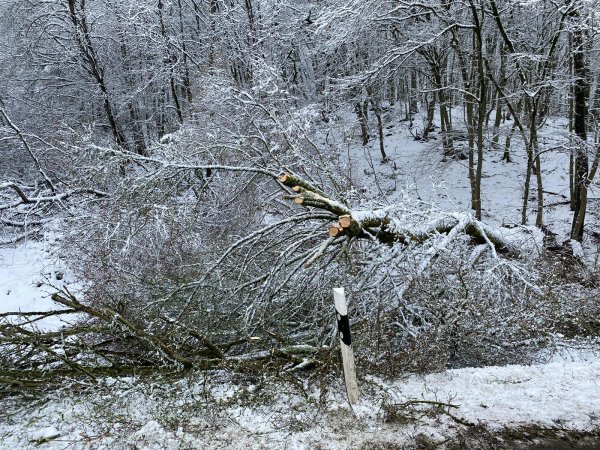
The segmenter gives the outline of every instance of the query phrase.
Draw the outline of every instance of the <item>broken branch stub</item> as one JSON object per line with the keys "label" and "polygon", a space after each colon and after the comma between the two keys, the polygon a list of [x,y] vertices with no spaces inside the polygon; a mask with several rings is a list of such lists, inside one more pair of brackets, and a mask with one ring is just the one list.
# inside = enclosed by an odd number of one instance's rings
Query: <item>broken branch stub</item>
{"label": "broken branch stub", "polygon": [[328,196],[320,189],[314,186],[308,182],[293,175],[288,173],[285,173],[278,176],[277,179],[279,182],[288,187],[294,189],[294,187],[299,187],[324,197]]}
{"label": "broken branch stub", "polygon": [[342,234],[344,230],[342,228],[335,225],[329,227],[328,234],[331,237],[336,237]]}

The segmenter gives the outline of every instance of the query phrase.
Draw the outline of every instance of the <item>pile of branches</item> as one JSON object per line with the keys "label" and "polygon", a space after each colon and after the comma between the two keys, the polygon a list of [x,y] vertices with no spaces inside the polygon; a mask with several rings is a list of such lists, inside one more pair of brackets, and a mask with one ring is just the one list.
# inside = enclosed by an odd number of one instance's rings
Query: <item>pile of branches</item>
{"label": "pile of branches", "polygon": [[[172,319],[164,317],[162,326],[149,330],[133,322],[118,312],[106,307],[98,308],[85,305],[66,289],[52,295],[52,300],[64,308],[43,312],[12,312],[0,314],[0,393],[20,392],[24,388],[40,388],[59,383],[67,379],[86,384],[93,383],[98,377],[111,376],[142,375],[160,371],[181,373],[192,370],[206,370],[220,368],[251,368],[259,364],[263,369],[270,366],[289,371],[302,370],[318,366],[324,351],[308,345],[284,345],[280,343],[264,342],[253,336],[241,336],[233,341],[222,342],[201,334]],[[52,316],[65,318],[77,316],[76,324],[53,331],[44,331],[34,327],[37,322]]]}
{"label": "pile of branches", "polygon": [[[5,227],[20,230],[0,240],[0,245],[9,245],[38,234],[42,231],[44,225],[51,220],[49,216],[52,210],[71,197],[83,195],[89,195],[99,198],[108,197],[107,193],[93,189],[81,188],[69,189],[59,193],[53,185],[41,184],[31,186],[18,184],[14,182],[0,183],[0,199],[4,200],[0,205],[0,223]],[[6,195],[6,191],[11,192]]]}
{"label": "pile of branches", "polygon": [[[316,341],[311,337],[298,332],[297,311],[293,315],[276,317],[287,327],[287,333],[269,332],[264,322],[245,323],[242,334],[215,326],[202,332],[197,322],[187,320],[190,302],[170,309],[166,307],[166,299],[187,290],[196,294],[207,286],[209,273],[228,267],[227,258],[239,259],[240,251],[248,247],[245,260],[252,254],[266,252],[264,246],[278,247],[271,237],[274,230],[292,225],[307,232],[302,240],[311,243],[308,247],[295,246],[296,256],[282,252],[274,270],[243,284],[253,297],[273,298],[273,286],[267,281],[278,273],[293,268],[276,291],[281,293],[281,286],[298,281],[297,268],[302,266],[308,274],[325,270],[329,265],[311,267],[318,261],[331,259],[356,246],[364,262],[371,258],[370,266],[362,270],[362,285],[357,290],[367,300],[373,287],[370,282],[385,273],[389,280],[399,279],[385,310],[392,312],[402,309],[404,294],[437,258],[465,235],[475,244],[469,261],[473,266],[487,250],[497,260],[499,252],[515,258],[524,248],[498,230],[487,226],[466,214],[441,214],[428,221],[410,211],[411,220],[400,207],[357,211],[333,199],[312,183],[292,173],[279,174],[267,170],[245,169],[272,178],[284,191],[284,198],[308,210],[272,223],[233,242],[205,271],[199,279],[173,288],[162,300],[162,307],[144,317],[105,302],[80,301],[67,290],[53,294],[52,299],[64,309],[49,312],[5,313],[0,318],[0,355],[5,369],[0,370],[0,382],[8,391],[24,387],[42,386],[68,377],[93,381],[97,376],[141,373],[159,369],[180,371],[272,363],[287,370],[298,370],[316,366],[324,357],[322,344],[335,341]],[[74,315],[78,315],[77,324],[57,331],[43,332],[35,329],[35,324],[48,316]],[[18,196],[23,205],[58,202],[78,192],[57,194],[53,197],[29,197],[16,186],[7,184]],[[410,264],[417,268],[409,273],[400,270],[398,253],[419,247],[419,261]],[[207,166],[186,166],[187,170],[244,172],[244,168],[213,165]],[[373,253],[388,254],[393,258],[368,256],[360,246],[361,241],[380,249]],[[332,315],[323,310],[323,332],[331,337],[326,325],[333,325]],[[82,193],[103,196],[101,192],[87,191]],[[240,293],[242,288],[234,285],[233,292]],[[375,289],[380,289],[388,282],[380,282]],[[320,227],[325,237],[319,241]]]}
{"label": "pile of branches", "polygon": [[[9,244],[42,231],[47,220],[57,217],[65,218],[63,249],[69,261],[77,261],[75,277],[86,282],[76,297],[64,289],[51,297],[61,309],[50,312],[5,313],[0,318],[0,385],[11,391],[24,386],[43,386],[66,377],[93,381],[94,377],[160,370],[186,371],[231,366],[273,366],[281,370],[300,370],[324,363],[336,340],[331,287],[345,286],[359,342],[377,365],[379,351],[395,354],[420,348],[424,336],[434,336],[423,348],[452,340],[451,354],[465,361],[463,347],[499,348],[510,339],[528,337],[520,331],[530,326],[532,306],[546,295],[524,263],[541,250],[541,231],[527,227],[491,227],[466,212],[446,212],[411,198],[384,207],[352,192],[352,181],[339,170],[338,161],[324,153],[293,116],[286,124],[244,94],[241,99],[244,127],[232,131],[230,121],[216,122],[210,113],[202,127],[170,134],[142,155],[115,148],[101,148],[84,140],[57,146],[59,174],[50,171],[16,125],[0,110],[12,136],[17,138],[36,168],[30,182],[8,181],[0,183],[0,217],[5,229],[19,227],[23,232],[4,241]],[[41,331],[36,324],[49,316],[76,316],[75,324],[56,331]],[[479,352],[472,351],[468,364],[480,362]]]}

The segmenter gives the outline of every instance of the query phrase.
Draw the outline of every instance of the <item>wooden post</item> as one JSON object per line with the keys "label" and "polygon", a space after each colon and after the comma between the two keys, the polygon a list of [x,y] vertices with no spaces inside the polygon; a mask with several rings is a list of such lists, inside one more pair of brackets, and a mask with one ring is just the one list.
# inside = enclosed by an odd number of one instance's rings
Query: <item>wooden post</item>
{"label": "wooden post", "polygon": [[358,402],[358,389],[354,359],[353,350],[351,346],[351,337],[347,305],[345,295],[344,288],[333,288],[336,313],[342,358],[343,367],[348,401],[352,405]]}

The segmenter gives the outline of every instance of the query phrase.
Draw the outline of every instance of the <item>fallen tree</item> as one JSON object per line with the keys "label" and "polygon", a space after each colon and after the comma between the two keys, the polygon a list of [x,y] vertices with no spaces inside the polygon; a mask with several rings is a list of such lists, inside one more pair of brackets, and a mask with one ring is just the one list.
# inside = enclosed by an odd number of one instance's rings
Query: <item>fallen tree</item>
{"label": "fallen tree", "polygon": [[[145,170],[145,183],[133,183],[126,177],[110,193],[93,189],[72,189],[61,192],[28,191],[11,182],[0,185],[17,197],[7,202],[7,211],[58,205],[76,195],[91,195],[101,201],[100,215],[83,215],[72,239],[65,239],[78,247],[77,260],[90,286],[79,298],[67,291],[55,293],[51,298],[65,309],[47,313],[9,313],[0,318],[0,353],[7,368],[0,373],[0,381],[9,391],[19,386],[40,386],[56,375],[92,380],[99,375],[136,373],[167,368],[182,371],[217,368],[230,365],[249,366],[275,360],[287,370],[299,370],[320,365],[323,344],[332,344],[328,303],[332,282],[347,285],[351,296],[360,297],[365,311],[357,319],[370,318],[379,298],[387,299],[379,314],[400,325],[398,331],[414,339],[438,320],[429,307],[404,298],[437,261],[468,249],[467,267],[475,267],[485,256],[508,277],[513,266],[502,263],[539,250],[541,234],[528,227],[495,228],[474,219],[469,213],[447,213],[420,202],[356,209],[307,177],[261,167],[195,163],[103,150],[119,161],[112,166],[121,167],[124,160]],[[267,220],[260,216],[241,236],[213,242],[204,235],[204,218],[230,214],[200,198],[197,212],[179,200],[195,185],[198,172],[211,174],[210,185],[235,176],[242,187],[231,190],[232,204],[249,186],[259,193],[247,198],[265,206],[261,191],[275,207]],[[80,314],[76,325],[57,332],[38,332],[31,325],[48,314],[74,314]],[[165,211],[169,211],[169,224],[181,224],[181,232],[173,225],[174,238],[162,232]],[[293,208],[285,207],[272,193],[273,182]],[[143,225],[132,230],[121,225],[132,218],[142,218]],[[191,246],[181,254],[170,254],[174,242]],[[181,179],[181,187],[164,196],[173,179]],[[517,272],[529,290],[535,287]],[[196,239],[214,246],[197,247]],[[97,233],[104,229],[111,230],[107,237]],[[154,251],[163,252],[155,264]],[[172,210],[160,205],[182,205]],[[46,209],[39,220],[50,217]],[[361,330],[366,338],[374,331]],[[135,203],[141,197],[146,203]],[[382,328],[377,333],[390,333]]]}
{"label": "fallen tree", "polygon": [[[487,244],[492,252],[499,252],[517,255],[523,251],[531,251],[531,247],[523,247],[524,241],[514,241],[500,230],[489,226],[475,219],[468,213],[453,213],[421,225],[417,228],[408,228],[406,224],[394,217],[394,207],[364,211],[353,211],[344,205],[328,197],[322,190],[291,174],[286,173],[278,176],[277,180],[283,185],[290,188],[296,194],[284,196],[299,205],[324,210],[338,216],[338,220],[336,224],[329,226],[328,235],[332,238],[343,236],[350,238],[366,238],[375,239],[386,244],[415,242],[422,243],[437,234],[448,234],[453,230],[464,233],[472,237],[478,244]],[[537,241],[532,243],[538,246],[537,250],[541,251],[541,242]],[[533,230],[529,228],[530,233],[534,234]]]}

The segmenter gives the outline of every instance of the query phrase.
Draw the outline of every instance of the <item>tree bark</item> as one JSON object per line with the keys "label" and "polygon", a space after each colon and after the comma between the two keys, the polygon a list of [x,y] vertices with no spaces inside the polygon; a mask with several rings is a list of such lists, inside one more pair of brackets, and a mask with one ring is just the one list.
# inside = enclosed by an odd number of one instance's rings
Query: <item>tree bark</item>
{"label": "tree bark", "polygon": [[[494,148],[499,148],[500,127],[502,116],[502,108],[503,100],[501,92],[503,92],[507,82],[506,75],[506,53],[504,50],[504,46],[501,42],[499,45],[500,61],[500,65],[499,82],[500,90],[496,89],[496,107],[494,125],[494,132],[491,144]],[[505,152],[502,159],[510,163],[510,154]]]}
{"label": "tree bark", "polygon": [[477,140],[477,162],[473,189],[472,190],[473,195],[472,204],[475,210],[475,216],[480,221],[482,216],[481,193],[481,185],[483,162],[484,136],[483,132],[487,102],[487,86],[484,62],[484,47],[481,25],[479,15],[476,7],[472,0],[469,1],[474,25],[474,32],[476,44],[478,80],[479,84],[478,97]]}
{"label": "tree bark", "polygon": [[[578,241],[582,241],[583,235],[587,203],[588,175],[588,167],[589,163],[586,146],[587,136],[586,126],[587,122],[587,97],[589,93],[586,67],[584,49],[584,32],[581,24],[577,24],[573,34],[573,69],[575,77],[574,86],[574,131],[577,137],[577,151],[575,159],[575,206],[571,234],[571,238]],[[579,17],[579,12],[577,8],[572,13],[574,17]]]}
{"label": "tree bark", "polygon": [[96,82],[101,92],[103,99],[103,106],[116,144],[120,146],[126,146],[126,140],[123,132],[117,121],[113,106],[111,102],[108,89],[105,81],[103,69],[100,66],[95,48],[92,42],[85,12],[85,0],[68,0],[69,14],[75,30],[75,37],[79,48],[80,54],[84,62],[84,67]]}
{"label": "tree bark", "polygon": [[355,105],[355,111],[357,115],[360,124],[361,130],[362,145],[365,146],[369,143],[368,122],[368,115],[367,109],[364,105],[364,103],[358,102]]}

